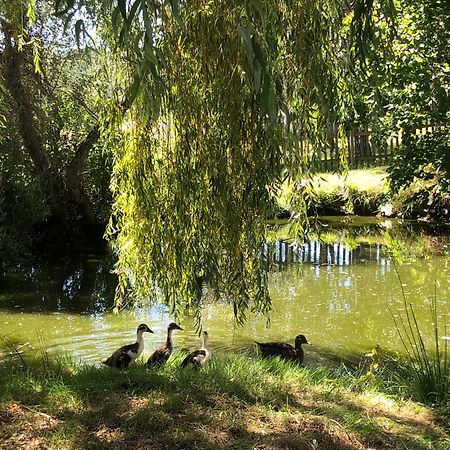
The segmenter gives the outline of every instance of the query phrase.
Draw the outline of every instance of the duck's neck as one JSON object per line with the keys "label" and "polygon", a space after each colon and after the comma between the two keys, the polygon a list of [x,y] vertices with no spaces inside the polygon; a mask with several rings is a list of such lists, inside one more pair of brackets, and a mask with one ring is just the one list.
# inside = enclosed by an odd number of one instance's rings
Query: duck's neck
{"label": "duck's neck", "polygon": [[302,361],[303,363],[304,351],[301,346],[302,344],[303,343],[298,343],[295,348],[296,350],[297,357],[301,364]]}
{"label": "duck's neck", "polygon": [[138,331],[137,334],[138,351],[138,355],[139,355],[143,352],[144,348],[144,342],[143,335],[144,331]]}
{"label": "duck's neck", "polygon": [[211,349],[209,347],[208,336],[203,336],[203,341],[202,348],[208,351]]}
{"label": "duck's neck", "polygon": [[172,334],[173,330],[172,329],[168,329],[166,343],[166,347],[171,350],[172,350],[173,346],[172,338]]}

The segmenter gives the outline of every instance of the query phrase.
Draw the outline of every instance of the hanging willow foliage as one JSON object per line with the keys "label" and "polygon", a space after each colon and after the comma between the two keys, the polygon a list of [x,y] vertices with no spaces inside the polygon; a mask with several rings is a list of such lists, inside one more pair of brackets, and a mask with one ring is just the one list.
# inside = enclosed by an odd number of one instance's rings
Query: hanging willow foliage
{"label": "hanging willow foliage", "polygon": [[[116,57],[116,80],[118,96],[115,108],[105,109],[104,134],[122,132],[124,138],[116,143],[112,188],[115,198],[114,211],[107,234],[117,252],[119,281],[117,306],[127,297],[164,301],[176,315],[185,308],[199,313],[202,283],[209,285],[219,298],[230,303],[239,322],[243,322],[248,311],[267,313],[271,310],[263,245],[266,220],[273,209],[273,195],[286,177],[295,178],[307,169],[321,143],[326,142],[329,126],[343,122],[352,110],[351,92],[347,82],[356,58],[368,60],[376,40],[373,31],[379,21],[388,21],[394,10],[392,0],[246,0],[94,1],[56,0],[57,13],[70,19],[78,7],[97,16],[105,41],[110,44]],[[79,18],[75,29],[78,40],[84,27]]]}

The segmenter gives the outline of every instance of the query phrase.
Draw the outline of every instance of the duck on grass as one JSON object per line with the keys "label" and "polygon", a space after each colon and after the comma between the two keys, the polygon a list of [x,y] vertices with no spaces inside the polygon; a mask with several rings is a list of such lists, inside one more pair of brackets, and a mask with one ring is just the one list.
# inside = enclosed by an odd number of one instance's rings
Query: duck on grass
{"label": "duck on grass", "polygon": [[[116,350],[104,363],[109,366],[123,370],[127,368],[141,355],[144,350],[144,342],[143,333],[147,332],[154,333],[146,324],[140,324],[137,329],[137,337],[135,343],[123,346]],[[287,343],[281,342],[272,342],[264,343],[256,342],[264,358],[273,357],[279,357],[286,360],[302,364],[304,357],[304,352],[301,346],[309,343],[304,335],[300,334],[295,339],[295,347]],[[172,335],[174,330],[184,331],[178,324],[173,322],[168,325],[166,341],[156,348],[146,362],[146,368],[160,368],[166,364],[172,354],[174,348]],[[208,332],[204,331],[202,335],[202,344],[200,348],[189,353],[182,361],[181,367],[186,367],[191,366],[195,368],[200,368],[205,366],[210,359],[212,354],[209,342]]]}

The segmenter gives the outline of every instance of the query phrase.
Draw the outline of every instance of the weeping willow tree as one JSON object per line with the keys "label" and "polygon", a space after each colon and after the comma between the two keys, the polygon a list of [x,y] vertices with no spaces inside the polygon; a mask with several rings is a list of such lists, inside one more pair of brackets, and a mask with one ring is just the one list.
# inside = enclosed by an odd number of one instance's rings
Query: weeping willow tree
{"label": "weeping willow tree", "polygon": [[321,144],[326,141],[329,127],[344,122],[352,110],[352,95],[347,82],[353,69],[370,60],[377,45],[376,31],[379,23],[388,23],[394,11],[392,0],[243,0],[238,2],[231,0],[139,0],[95,1],[55,0],[56,14],[74,22],[75,35],[80,42],[87,28],[82,15],[94,14],[102,42],[110,46],[113,55],[108,63],[116,68],[113,81],[116,101],[104,106],[103,137],[116,136],[119,129],[124,139],[109,139],[114,151],[112,190],[116,201],[107,234],[117,252],[118,306],[126,299],[160,299],[176,314],[186,309],[199,313],[202,283],[209,285],[217,297],[232,304],[237,321],[243,322],[248,311],[267,313],[271,310],[263,245],[266,222],[272,211],[274,194],[286,178],[297,179],[309,166]]}

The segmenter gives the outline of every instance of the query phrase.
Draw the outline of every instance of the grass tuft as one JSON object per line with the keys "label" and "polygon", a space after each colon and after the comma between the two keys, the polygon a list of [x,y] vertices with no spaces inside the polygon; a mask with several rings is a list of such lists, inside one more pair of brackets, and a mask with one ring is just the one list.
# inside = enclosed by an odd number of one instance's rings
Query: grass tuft
{"label": "grass tuft", "polygon": [[438,305],[436,289],[434,295],[430,300],[430,313],[431,319],[433,348],[427,345],[424,338],[424,332],[419,326],[412,303],[408,303],[397,268],[396,269],[402,291],[403,301],[403,315],[398,318],[391,312],[394,322],[407,356],[407,363],[402,371],[411,379],[420,400],[428,403],[447,404],[450,399],[450,356],[447,337],[448,327],[446,323],[440,325],[438,319]]}

